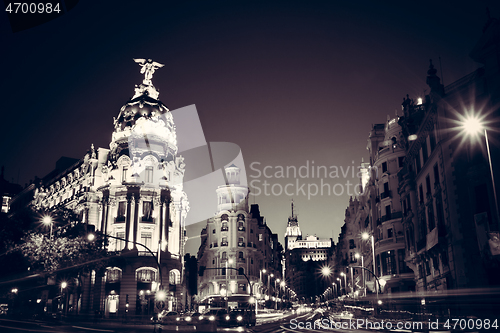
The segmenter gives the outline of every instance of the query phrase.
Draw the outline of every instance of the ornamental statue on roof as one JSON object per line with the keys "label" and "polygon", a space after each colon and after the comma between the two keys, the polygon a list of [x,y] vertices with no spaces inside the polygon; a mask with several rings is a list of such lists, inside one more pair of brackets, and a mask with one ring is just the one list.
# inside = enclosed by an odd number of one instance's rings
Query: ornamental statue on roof
{"label": "ornamental statue on roof", "polygon": [[152,85],[152,81],[151,80],[154,73],[156,69],[161,68],[165,65],[155,62],[151,59],[132,59],[141,66],[141,70],[140,73],[145,75],[143,82],[144,85]]}

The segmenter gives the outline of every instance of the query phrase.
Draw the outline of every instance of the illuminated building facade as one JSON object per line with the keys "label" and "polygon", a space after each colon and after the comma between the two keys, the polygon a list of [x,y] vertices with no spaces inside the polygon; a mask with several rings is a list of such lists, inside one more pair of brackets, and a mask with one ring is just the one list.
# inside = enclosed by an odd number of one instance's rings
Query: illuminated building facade
{"label": "illuminated building facade", "polygon": [[295,293],[299,299],[308,300],[312,297],[321,293],[325,288],[325,283],[311,283],[311,281],[321,281],[326,283],[329,277],[322,278],[321,273],[321,269],[327,265],[333,269],[334,251],[334,245],[332,239],[322,239],[314,235],[308,235],[303,240],[297,216],[294,213],[294,206],[292,201],[292,215],[288,218],[287,227],[285,235],[285,242],[287,246],[285,253],[285,274],[286,282]]}
{"label": "illuminated building facade", "polygon": [[[108,251],[120,255],[121,260],[115,260],[116,264],[103,270],[95,271],[82,279],[82,293],[73,295],[69,300],[69,306],[82,312],[99,311],[107,316],[145,314],[153,312],[154,299],[159,283],[168,293],[166,309],[183,309],[180,303],[182,288],[176,288],[181,282],[184,229],[185,219],[189,209],[189,203],[183,188],[184,164],[182,156],[178,155],[176,131],[172,114],[158,98],[158,91],[151,82],[152,72],[163,65],[148,60],[138,59],[146,78],[135,89],[135,94],[121,109],[114,121],[114,128],[109,148],[90,148],[81,160],[61,158],[55,170],[41,181],[34,190],[33,204],[37,209],[49,211],[64,207],[77,212],[82,222],[88,226],[88,230],[95,230],[117,238],[108,238]],[[162,271],[158,272],[157,258]],[[156,255],[151,256],[149,249]]]}
{"label": "illuminated building facade", "polygon": [[[273,274],[273,279],[280,279],[282,275],[282,268],[281,261],[283,249],[277,238],[277,235],[272,233],[260,213],[258,205],[254,204],[248,207],[248,187],[240,184],[240,170],[235,164],[225,168],[227,184],[219,186],[216,190],[218,201],[218,207],[216,215],[207,221],[207,226],[201,231],[201,245],[198,252],[198,264],[207,268],[199,279],[198,284],[198,295],[202,301],[211,296],[244,294],[258,296],[269,295],[265,281]],[[249,284],[244,275],[248,276],[251,286]],[[265,283],[260,283],[262,278]],[[261,273],[263,269],[267,273]]]}

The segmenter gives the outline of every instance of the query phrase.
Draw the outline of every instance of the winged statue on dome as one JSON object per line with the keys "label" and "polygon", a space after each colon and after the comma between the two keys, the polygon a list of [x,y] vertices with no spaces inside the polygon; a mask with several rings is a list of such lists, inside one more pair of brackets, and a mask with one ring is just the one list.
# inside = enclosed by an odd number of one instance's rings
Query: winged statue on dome
{"label": "winged statue on dome", "polygon": [[140,73],[145,75],[143,82],[144,85],[152,85],[152,81],[151,80],[154,73],[156,69],[161,68],[165,65],[161,64],[152,60],[153,59],[134,59],[136,58],[132,59],[142,67]]}

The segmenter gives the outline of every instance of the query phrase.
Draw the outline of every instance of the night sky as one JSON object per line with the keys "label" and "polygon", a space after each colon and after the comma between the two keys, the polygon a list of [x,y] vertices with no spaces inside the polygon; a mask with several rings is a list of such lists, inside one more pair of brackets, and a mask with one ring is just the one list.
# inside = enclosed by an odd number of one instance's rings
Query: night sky
{"label": "night sky", "polygon": [[[141,83],[143,78],[132,58],[150,58],[166,65],[154,74],[153,83],[160,91],[160,99],[171,110],[195,104],[207,142],[232,142],[241,148],[249,182],[256,179],[261,190],[264,179],[277,190],[292,182],[289,192],[295,192],[297,179],[293,177],[277,179],[274,174],[278,167],[310,165],[349,168],[357,167],[363,158],[368,162],[367,140],[372,124],[385,122],[388,115],[394,117],[407,93],[414,98],[424,95],[426,74],[431,57],[446,86],[479,67],[468,56],[481,34],[487,19],[486,8],[490,9],[491,16],[500,18],[500,1],[454,1],[452,6],[439,1],[397,2],[363,1],[231,1],[226,2],[204,1],[81,1],[72,9],[57,19],[30,29],[13,33],[5,12],[0,21],[2,53],[0,147],[0,165],[5,165],[5,179],[25,185],[35,176],[42,177],[51,171],[60,156],[82,158],[92,143],[97,147],[109,148],[113,123],[122,106],[133,94],[134,85]],[[258,203],[270,227],[282,240],[290,210],[290,199],[295,200],[302,233],[337,238],[350,197],[345,192],[341,195],[287,195],[251,196],[250,203]],[[360,182],[350,169],[347,178],[316,177],[298,178],[299,183],[320,185],[322,181],[331,185]],[[258,172],[249,167],[253,162],[255,170],[270,166],[272,178],[256,177]],[[190,226],[189,235],[198,235],[204,223]],[[196,252],[199,240],[188,241],[188,251]]]}

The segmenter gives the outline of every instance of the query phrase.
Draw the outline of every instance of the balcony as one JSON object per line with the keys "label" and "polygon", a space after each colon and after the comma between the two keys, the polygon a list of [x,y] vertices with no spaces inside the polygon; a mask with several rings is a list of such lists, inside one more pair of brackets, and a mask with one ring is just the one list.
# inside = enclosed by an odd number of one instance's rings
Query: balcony
{"label": "balcony", "polygon": [[217,242],[213,244],[214,249],[216,247],[218,247],[218,243]]}
{"label": "balcony", "polygon": [[228,231],[228,227],[227,226],[223,227],[225,226],[221,227],[221,231]]}
{"label": "balcony", "polygon": [[[221,242],[221,247],[226,246],[228,246],[228,242]],[[216,247],[215,245],[214,247]]]}
{"label": "balcony", "polygon": [[[396,212],[394,212],[381,217],[380,220],[381,223],[394,219],[402,218],[402,212],[400,211]],[[378,223],[379,225],[378,221],[377,219],[377,225]]]}
{"label": "balcony", "polygon": [[239,228],[238,226],[238,231],[245,231],[246,230],[245,227],[241,226]]}
{"label": "balcony", "polygon": [[147,223],[154,223],[154,221],[153,217],[151,217],[143,216],[141,219],[142,222]]}
{"label": "balcony", "polygon": [[392,197],[391,191],[388,191],[384,192],[380,194],[380,198],[383,199],[387,198]]}
{"label": "balcony", "polygon": [[245,247],[245,243],[243,242],[238,242],[238,247]]}

